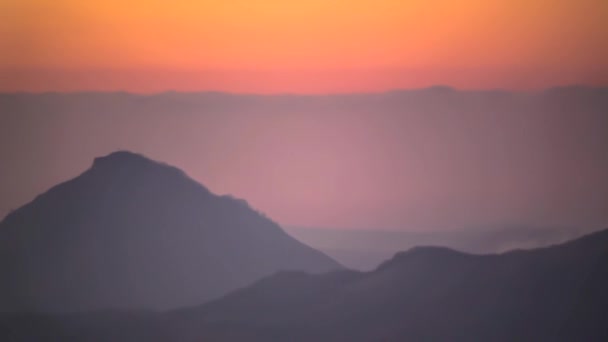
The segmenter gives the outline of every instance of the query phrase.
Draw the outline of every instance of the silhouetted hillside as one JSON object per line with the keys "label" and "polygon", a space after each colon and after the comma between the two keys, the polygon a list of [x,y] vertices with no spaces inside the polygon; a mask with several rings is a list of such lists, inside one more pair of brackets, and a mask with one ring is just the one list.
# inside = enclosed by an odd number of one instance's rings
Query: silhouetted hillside
{"label": "silhouetted hillside", "polygon": [[372,272],[337,271],[321,275],[309,275],[302,272],[281,272],[205,305],[158,315],[139,313],[128,314],[50,317],[46,316],[12,317],[0,320],[3,334],[27,338],[44,331],[68,341],[94,340],[99,341],[126,341],[138,338],[155,341],[605,341],[608,334],[608,229],[561,245],[527,251],[516,251],[494,255],[472,255],[440,247],[419,247],[398,254]]}
{"label": "silhouetted hillside", "polygon": [[471,255],[440,247],[420,247],[398,254],[374,271],[367,273],[338,272],[322,276],[282,273],[222,299],[184,313],[185,317],[196,317],[207,325],[200,335],[215,340],[228,339],[234,331],[249,331],[248,339],[264,335],[276,341],[287,339],[335,341],[476,340],[506,341],[521,340],[587,340],[598,341],[608,336],[608,231],[603,231],[566,244],[529,251],[517,251],[496,255]]}
{"label": "silhouetted hillside", "polygon": [[83,311],[110,308],[143,308],[162,309],[199,304],[280,270],[300,270],[319,272],[339,268],[338,264],[326,256],[288,236],[278,225],[250,208],[245,201],[226,196],[215,195],[176,168],[152,161],[140,155],[127,152],[117,152],[95,160],[91,168],[76,178],[55,187],[6,217],[0,228],[0,312]]}

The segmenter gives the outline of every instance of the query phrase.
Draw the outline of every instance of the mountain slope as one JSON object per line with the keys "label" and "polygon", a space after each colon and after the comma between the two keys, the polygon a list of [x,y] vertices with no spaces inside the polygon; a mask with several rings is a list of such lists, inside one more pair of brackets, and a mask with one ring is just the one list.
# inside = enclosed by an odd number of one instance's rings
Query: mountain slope
{"label": "mountain slope", "polygon": [[79,176],[55,187],[9,215],[0,225],[0,311],[83,311],[110,308],[143,308],[164,309],[197,304],[226,293],[279,270],[327,271],[341,267],[328,257],[288,236],[278,225],[250,208],[245,201],[226,196],[217,196],[173,167],[152,161],[140,155],[128,152],[117,152],[95,160],[91,168]]}

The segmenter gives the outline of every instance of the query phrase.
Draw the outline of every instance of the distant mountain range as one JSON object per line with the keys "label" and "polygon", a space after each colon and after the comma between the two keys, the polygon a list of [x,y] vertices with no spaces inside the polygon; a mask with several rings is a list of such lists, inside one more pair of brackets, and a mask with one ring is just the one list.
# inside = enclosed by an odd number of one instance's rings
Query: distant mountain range
{"label": "distant mountain range", "polygon": [[387,231],[370,229],[365,230],[299,227],[284,226],[286,232],[306,244],[327,254],[345,266],[352,269],[365,271],[372,270],[398,252],[418,246],[434,246],[451,248],[459,251],[477,254],[490,254],[504,252],[515,249],[531,249],[561,243],[579,237],[596,229],[589,227],[582,229],[574,227],[537,227],[515,226],[473,228],[450,231]]}
{"label": "distant mountain range", "polygon": [[95,160],[91,168],[76,178],[56,186],[7,216],[0,225],[0,312],[65,312],[109,309],[166,309],[201,303],[225,294],[280,270],[298,270],[310,272],[323,272],[342,267],[330,258],[290,237],[274,222],[252,209],[245,201],[228,196],[217,196],[178,169],[130,152],[117,152]]}
{"label": "distant mountain range", "polygon": [[608,230],[603,230],[564,244],[527,251],[514,251],[501,254],[473,255],[439,247],[418,247],[398,254],[372,272],[338,271],[320,275],[310,275],[303,272],[281,272],[205,305],[159,314],[147,312],[118,313],[104,312],[81,315],[48,316],[38,315],[5,316],[0,321],[0,333],[18,340],[35,340],[41,336],[64,341],[286,341],[607,341],[608,332]]}

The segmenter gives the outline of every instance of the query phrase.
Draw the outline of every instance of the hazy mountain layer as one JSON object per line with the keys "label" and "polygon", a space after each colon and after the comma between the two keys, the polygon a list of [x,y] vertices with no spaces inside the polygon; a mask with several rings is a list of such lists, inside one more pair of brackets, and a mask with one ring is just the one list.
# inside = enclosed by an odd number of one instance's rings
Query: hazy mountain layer
{"label": "hazy mountain layer", "polygon": [[287,227],[283,228],[291,235],[300,241],[326,254],[350,269],[366,271],[372,270],[398,252],[418,246],[438,246],[451,248],[459,251],[476,254],[487,254],[500,253],[514,249],[531,249],[561,243],[581,236],[597,229],[580,229],[573,227],[542,227],[507,226],[503,227],[486,227],[478,229],[471,228],[451,231],[399,231],[363,230],[320,228]]}
{"label": "hazy mountain layer", "polygon": [[524,93],[495,90],[468,91],[435,86],[427,89],[394,91],[375,94],[309,95],[255,95],[171,92],[148,95],[121,93],[89,93],[0,94],[0,217],[57,183],[70,178],[89,165],[91,155],[104,155],[118,149],[135,150],[180,167],[195,179],[220,192],[239,194],[283,225],[415,231],[446,230],[466,230],[491,227],[588,227],[597,229],[608,226],[608,135],[608,88],[567,87]]}

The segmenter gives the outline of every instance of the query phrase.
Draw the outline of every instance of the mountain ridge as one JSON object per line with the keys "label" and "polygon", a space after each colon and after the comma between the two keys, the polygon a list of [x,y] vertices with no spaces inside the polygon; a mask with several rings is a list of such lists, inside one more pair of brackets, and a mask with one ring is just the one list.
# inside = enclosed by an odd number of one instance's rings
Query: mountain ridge
{"label": "mountain ridge", "polygon": [[460,341],[481,340],[504,341],[568,341],[577,340],[600,341],[608,337],[608,296],[605,290],[608,286],[608,228],[555,246],[499,254],[475,255],[457,252],[445,248],[423,247],[401,253],[373,271],[365,272],[342,270],[316,275],[291,271],[281,271],[206,304],[157,314],[150,313],[86,314],[79,316],[20,316],[0,317],[0,336],[37,337],[55,337],[70,341],[83,341],[93,337],[98,341],[130,341],[134,340],[191,342],[203,340],[224,341],[366,341],[441,340]]}

